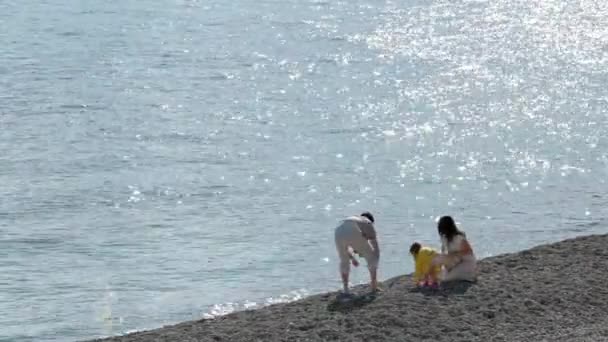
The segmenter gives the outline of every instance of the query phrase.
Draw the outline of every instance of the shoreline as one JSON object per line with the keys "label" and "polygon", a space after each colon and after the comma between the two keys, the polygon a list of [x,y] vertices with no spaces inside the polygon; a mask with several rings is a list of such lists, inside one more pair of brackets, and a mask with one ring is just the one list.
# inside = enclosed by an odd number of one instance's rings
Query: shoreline
{"label": "shoreline", "polygon": [[445,284],[440,290],[419,290],[414,288],[411,274],[394,277],[379,283],[384,291],[377,295],[369,294],[367,284],[353,287],[354,299],[344,300],[335,292],[312,295],[292,302],[275,304],[215,317],[183,322],[173,325],[111,337],[87,340],[105,342],[173,341],[338,341],[534,341],[546,339],[553,341],[608,341],[608,290],[605,286],[608,276],[608,234],[597,234],[572,238],[549,244],[543,244],[517,252],[498,255],[479,260],[479,277],[477,283],[461,283]]}

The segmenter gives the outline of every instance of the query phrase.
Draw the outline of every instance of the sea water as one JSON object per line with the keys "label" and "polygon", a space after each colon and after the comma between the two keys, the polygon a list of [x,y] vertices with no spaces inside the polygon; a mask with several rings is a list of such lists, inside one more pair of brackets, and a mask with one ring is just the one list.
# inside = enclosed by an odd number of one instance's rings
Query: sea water
{"label": "sea water", "polygon": [[[408,247],[414,240],[437,247],[436,219],[442,215],[453,215],[467,235],[480,258],[580,235],[607,231],[608,4],[601,1],[516,0],[406,1],[259,0],[23,1],[0,1],[0,297],[0,341],[72,341],[118,334],[290,300],[340,287],[332,230],[341,218],[367,210],[375,214],[381,247],[380,279],[413,271]],[[355,284],[369,280],[364,266],[352,271]]]}

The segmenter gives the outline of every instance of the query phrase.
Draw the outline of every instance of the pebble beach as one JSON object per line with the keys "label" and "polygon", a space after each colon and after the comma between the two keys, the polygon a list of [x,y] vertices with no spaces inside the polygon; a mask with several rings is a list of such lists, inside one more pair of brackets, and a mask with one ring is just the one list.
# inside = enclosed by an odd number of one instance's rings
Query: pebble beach
{"label": "pebble beach", "polygon": [[438,289],[419,289],[414,287],[411,275],[404,275],[386,280],[381,285],[383,292],[371,294],[366,284],[354,288],[354,298],[345,298],[337,292],[320,294],[290,303],[273,305],[259,309],[239,312],[216,318],[192,321],[148,331],[134,333],[96,341],[103,342],[222,341],[419,341],[608,341],[608,290],[605,286],[608,266],[608,235],[590,235],[535,247],[527,250],[483,259],[479,264],[479,280],[475,283],[458,283],[444,284]]}

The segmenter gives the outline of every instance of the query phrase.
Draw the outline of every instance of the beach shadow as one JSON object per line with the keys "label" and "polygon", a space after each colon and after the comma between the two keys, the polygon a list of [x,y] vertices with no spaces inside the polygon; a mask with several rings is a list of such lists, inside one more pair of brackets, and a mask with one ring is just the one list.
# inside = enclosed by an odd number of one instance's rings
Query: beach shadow
{"label": "beach shadow", "polygon": [[449,281],[441,284],[438,288],[422,287],[416,287],[410,290],[410,292],[414,292],[421,293],[428,296],[440,296],[461,295],[466,293],[470,288],[476,284],[476,282],[466,281]]}
{"label": "beach shadow", "polygon": [[373,302],[377,297],[377,293],[369,292],[371,293],[359,294],[338,294],[336,298],[328,304],[327,309],[329,311],[335,312],[348,313],[361,308]]}

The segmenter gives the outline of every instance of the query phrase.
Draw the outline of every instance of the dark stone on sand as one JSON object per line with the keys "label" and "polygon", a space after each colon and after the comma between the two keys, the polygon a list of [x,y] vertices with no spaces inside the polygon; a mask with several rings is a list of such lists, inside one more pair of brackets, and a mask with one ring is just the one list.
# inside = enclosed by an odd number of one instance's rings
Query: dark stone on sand
{"label": "dark stone on sand", "polygon": [[481,261],[479,277],[476,283],[457,282],[445,285],[438,289],[414,289],[411,276],[398,276],[382,283],[384,292],[371,294],[366,286],[355,287],[352,298],[341,298],[338,293],[319,294],[291,303],[274,305],[251,311],[238,312],[215,319],[194,321],[97,341],[111,342],[168,341],[227,341],[238,342],[269,341],[436,341],[608,341],[608,289],[605,285],[608,279],[608,235],[591,235],[540,246],[525,251],[488,258]]}

